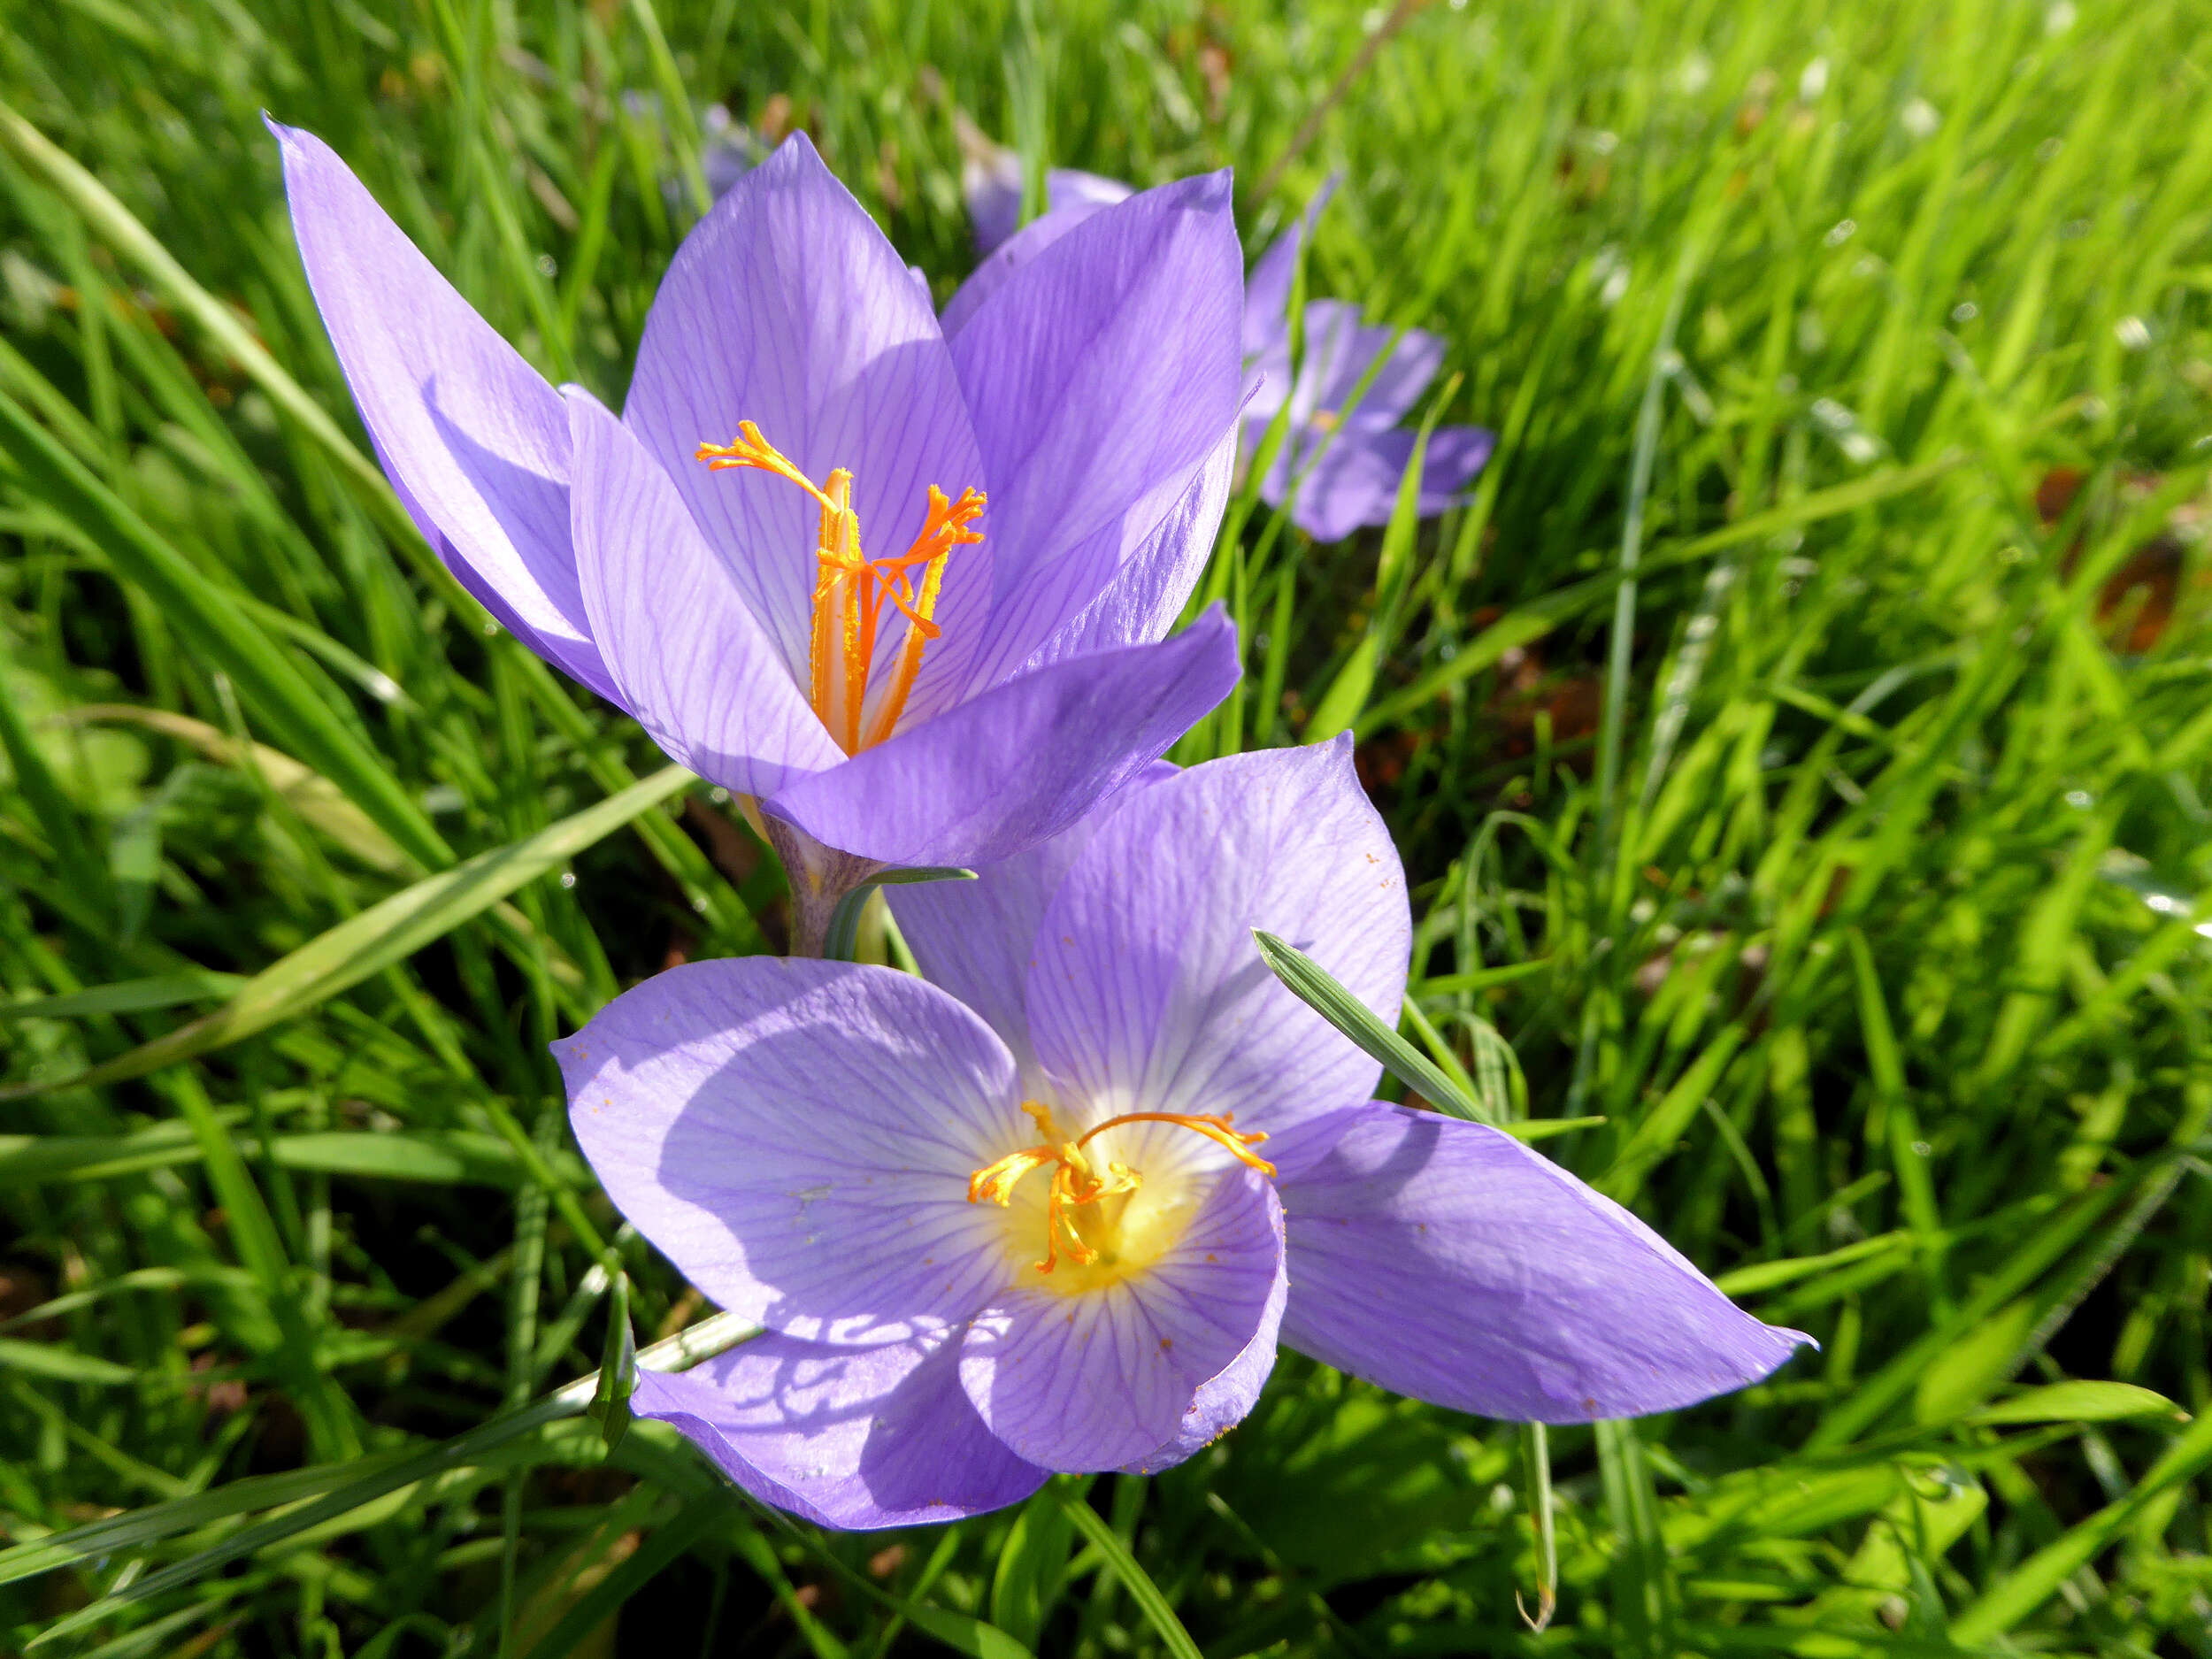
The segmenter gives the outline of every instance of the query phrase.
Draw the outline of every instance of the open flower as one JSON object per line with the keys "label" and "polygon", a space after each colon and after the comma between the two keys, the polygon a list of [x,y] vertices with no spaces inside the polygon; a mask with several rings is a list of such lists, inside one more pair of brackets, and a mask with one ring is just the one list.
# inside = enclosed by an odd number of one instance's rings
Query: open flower
{"label": "open flower", "polygon": [[1225,173],[1194,178],[1133,198],[1028,267],[948,341],[926,291],[800,134],[733,185],[682,244],[653,303],[620,419],[577,387],[554,389],[466,305],[324,143],[274,124],[307,277],[380,459],[425,536],[490,612],[548,660],[631,712],[679,762],[759,803],[789,863],[846,855],[841,879],[882,865],[971,864],[1005,856],[1065,827],[1154,758],[1225,694],[1238,672],[1233,628],[1217,611],[1166,639],[1210,548],[1229,485],[1240,396],[1240,262]]}
{"label": "open flower", "polygon": [[1274,980],[1251,942],[1255,926],[1296,941],[1386,1018],[1402,998],[1410,929],[1402,869],[1339,741],[1225,759],[1179,774],[1162,766],[1073,830],[968,882],[898,890],[898,919],[932,983],[881,968],[748,957],[678,967],[619,997],[576,1036],[557,1045],[580,1142],[616,1204],[706,1295],[766,1333],[689,1373],[641,1375],[633,1409],[677,1425],[750,1493],[829,1525],[860,1528],[952,1518],[1019,1500],[1055,1471],[1156,1470],[1182,1460],[1246,1415],[1281,1341],[1386,1386],[1487,1416],[1566,1423],[1676,1408],[1765,1376],[1802,1340],[1746,1316],[1645,1225],[1502,1132],[1369,1099],[1378,1066]]}
{"label": "open flower", "polygon": [[[1401,424],[1440,371],[1446,343],[1426,330],[1399,331],[1362,324],[1356,305],[1319,299],[1305,306],[1303,355],[1293,374],[1291,296],[1299,250],[1337,183],[1331,178],[1293,225],[1254,265],[1247,287],[1242,344],[1248,395],[1243,429],[1247,461],[1256,455],[1272,419],[1287,402],[1290,409],[1285,441],[1260,488],[1271,506],[1292,501],[1292,521],[1321,541],[1337,541],[1361,527],[1387,523],[1418,435]],[[1133,194],[1131,186],[1070,169],[1047,175],[1047,212],[1018,232],[1019,173],[1016,165],[1010,206],[1002,176],[982,168],[970,173],[971,206],[984,263],[947,311],[947,325],[1076,227]],[[1423,458],[1418,511],[1430,517],[1454,504],[1493,453],[1495,434],[1477,426],[1440,426],[1432,432]]]}

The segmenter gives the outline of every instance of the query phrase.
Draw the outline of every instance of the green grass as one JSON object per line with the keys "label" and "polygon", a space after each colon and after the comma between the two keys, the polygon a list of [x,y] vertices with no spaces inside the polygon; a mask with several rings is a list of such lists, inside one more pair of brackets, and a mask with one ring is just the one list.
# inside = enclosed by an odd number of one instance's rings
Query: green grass
{"label": "green grass", "polygon": [[[1381,50],[1265,200],[1253,194],[1384,13],[1244,4],[738,4],[58,0],[10,7],[1,44],[0,466],[0,1051],[14,1095],[0,1124],[0,1649],[117,1595],[37,1652],[93,1655],[1015,1654],[1926,1654],[1962,1650],[2212,1655],[2208,1337],[2212,758],[2203,539],[2212,441],[2212,45],[2190,0],[1429,6]],[[1601,1118],[1543,1147],[1645,1216],[1755,1310],[1823,1341],[1768,1386],[1674,1417],[1550,1434],[1548,1482],[1524,1432],[1406,1403],[1287,1356],[1246,1425],[1168,1476],[1061,1484],[1011,1514],[898,1538],[828,1537],[747,1508],[672,1436],[639,1425],[611,1456],[571,1405],[500,1417],[598,1363],[608,1260],[627,1266],[642,1340],[704,1312],[608,1207],[567,1141],[546,1041],[672,957],[760,950],[780,926],[780,877],[723,802],[666,793],[650,743],[486,626],[408,528],[365,453],[293,253],[262,108],[325,134],[469,296],[542,367],[618,397],[655,282],[688,219],[696,112],[715,99],[748,121],[796,118],[943,295],[967,265],[954,110],[1049,161],[1148,180],[1233,163],[1250,247],[1341,167],[1309,283],[1451,340],[1449,418],[1499,427],[1501,449],[1472,503],[1405,541],[1317,549],[1240,503],[1207,579],[1243,626],[1247,681],[1179,757],[1292,741],[1348,720],[1417,884],[1416,1040],[1512,1117]],[[1559,1609],[1533,1633],[1543,1576],[1531,1494],[1548,1490]],[[2034,505],[2055,466],[2086,480],[2055,526]]]}

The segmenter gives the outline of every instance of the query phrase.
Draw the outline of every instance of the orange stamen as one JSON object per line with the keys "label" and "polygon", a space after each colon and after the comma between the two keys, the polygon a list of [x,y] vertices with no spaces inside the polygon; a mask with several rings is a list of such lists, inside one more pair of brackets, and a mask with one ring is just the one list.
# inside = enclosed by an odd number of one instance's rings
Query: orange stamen
{"label": "orange stamen", "polygon": [[[966,488],[955,501],[932,485],[924,528],[904,555],[871,561],[863,552],[859,521],[851,502],[852,473],[840,467],[819,486],[763,438],[757,424],[741,421],[739,436],[726,446],[702,442],[695,457],[711,470],[751,469],[765,472],[801,488],[820,506],[809,664],[809,701],[833,736],[849,755],[881,742],[895,731],[913,688],[926,647],[942,634],[933,617],[946,564],[955,548],[982,542],[983,533],[973,527],[987,503],[983,492]],[[908,623],[897,660],[879,689],[876,712],[863,732],[863,723],[886,599]]]}
{"label": "orange stamen", "polygon": [[1112,1163],[1102,1179],[1082,1152],[1085,1145],[1108,1129],[1135,1122],[1158,1122],[1189,1129],[1228,1150],[1242,1163],[1271,1179],[1277,1173],[1276,1166],[1248,1150],[1269,1137],[1263,1132],[1241,1133],[1233,1130],[1233,1114],[1200,1115],[1138,1112],[1110,1118],[1071,1141],[1056,1137],[1048,1107],[1032,1102],[1021,1107],[1037,1124],[1045,1142],[1011,1153],[972,1174],[967,1200],[1009,1206],[1014,1187],[1032,1171],[1051,1165],[1053,1172],[1047,1201],[1047,1256],[1033,1265],[1041,1274],[1054,1271],[1063,1248],[1079,1265],[1089,1265],[1098,1253],[1081,1238],[1070,1210],[1138,1190],[1141,1173],[1119,1162]]}

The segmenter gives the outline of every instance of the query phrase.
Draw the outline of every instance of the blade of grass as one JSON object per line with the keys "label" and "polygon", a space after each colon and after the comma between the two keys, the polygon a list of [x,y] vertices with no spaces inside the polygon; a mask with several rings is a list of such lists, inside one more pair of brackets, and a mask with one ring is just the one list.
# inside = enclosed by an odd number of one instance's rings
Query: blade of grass
{"label": "blade of grass", "polygon": [[223,1008],[68,1079],[15,1085],[0,1092],[0,1099],[129,1079],[242,1040],[331,998],[450,932],[619,827],[697,782],[687,769],[672,765],[624,791],[517,843],[482,853],[395,895],[298,949],[252,978],[246,988]]}
{"label": "blade of grass", "polygon": [[29,487],[96,541],[123,578],[144,590],[208,662],[229,673],[257,715],[295,752],[346,793],[373,821],[426,868],[450,863],[451,851],[383,761],[346,726],[230,593],[216,585],[70,455],[11,397],[0,392],[0,443]]}
{"label": "blade of grass", "polygon": [[1139,1563],[1103,1517],[1100,1516],[1085,1497],[1060,1481],[1047,1484],[1074,1524],[1129,1594],[1166,1649],[1176,1659],[1202,1659],[1201,1651],[1153,1579]]}

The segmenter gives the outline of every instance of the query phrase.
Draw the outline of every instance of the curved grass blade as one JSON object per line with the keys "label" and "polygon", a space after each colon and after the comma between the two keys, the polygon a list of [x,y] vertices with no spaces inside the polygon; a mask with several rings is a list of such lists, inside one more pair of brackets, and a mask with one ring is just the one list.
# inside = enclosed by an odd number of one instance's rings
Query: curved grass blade
{"label": "curved grass blade", "polygon": [[193,278],[163,245],[93,174],[4,102],[0,100],[0,142],[4,142],[76,211],[89,231],[147,274],[154,288],[190,318],[223,352],[241,365],[264,393],[359,482],[403,542],[428,552],[377,465],[358,449],[322,406],[278,364],[244,321]]}
{"label": "curved grass blade", "polygon": [[[27,1645],[33,1651],[88,1626],[114,1609],[187,1584],[238,1558],[288,1540],[403,1487],[466,1465],[538,1428],[583,1413],[599,1386],[596,1371],[532,1403],[499,1413],[467,1433],[415,1453],[384,1453],[343,1463],[233,1482],[216,1491],[176,1500],[0,1552],[0,1585],[87,1559],[113,1555],[232,1516],[288,1503],[295,1505],[157,1573],[137,1579],[50,1626]],[[646,1370],[679,1371],[712,1356],[757,1332],[756,1325],[719,1313],[636,1354],[636,1363]]]}
{"label": "curved grass blade", "polygon": [[73,1019],[155,1010],[190,1002],[211,1001],[234,995],[248,983],[248,977],[207,970],[195,970],[116,982],[69,993],[0,1002],[0,1022],[29,1018]]}
{"label": "curved grass blade", "polygon": [[1494,1115],[1386,1024],[1308,955],[1273,934],[1255,928],[1254,937],[1262,958],[1288,989],[1441,1113],[1496,1126]]}
{"label": "curved grass blade", "polygon": [[2172,1401],[2146,1387],[2113,1381],[2076,1380],[2035,1387],[1970,1413],[1963,1421],[1975,1425],[2108,1422],[2146,1417],[2163,1417],[2172,1421],[2187,1421],[2190,1415]]}
{"label": "curved grass blade", "polygon": [[841,898],[835,908],[825,935],[824,957],[830,960],[849,961],[854,960],[861,919],[873,889],[881,886],[914,884],[945,879],[976,879],[975,871],[953,866],[918,866],[882,870],[869,877]]}
{"label": "curved grass blade", "polygon": [[2017,1625],[2077,1573],[2113,1544],[2162,1494],[2189,1480],[2212,1463],[2212,1412],[2204,1412],[2170,1447],[2128,1494],[2093,1514],[1996,1581],[1952,1622],[1947,1633],[1961,1647],[1991,1644]]}
{"label": "curved grass blade", "polygon": [[452,853],[419,805],[372,749],[343,724],[282,649],[257,624],[234,595],[208,578],[81,464],[13,399],[0,391],[0,444],[28,489],[96,542],[121,579],[144,592],[177,631],[211,665],[227,672],[254,710],[290,749],[343,790],[376,824],[426,868],[449,864]]}
{"label": "curved grass blade", "polygon": [[94,1086],[129,1079],[242,1040],[326,1000],[427,945],[696,781],[687,770],[672,764],[623,791],[517,842],[488,851],[414,884],[318,937],[260,972],[225,1007],[70,1079],[12,1086],[0,1098],[17,1098],[54,1088]]}
{"label": "curved grass blade", "polygon": [[1203,1659],[1201,1651],[1158,1588],[1107,1522],[1083,1497],[1056,1482],[1048,1484],[1085,1539],[1098,1550],[1106,1568],[1116,1574],[1174,1659]]}
{"label": "curved grass blade", "polygon": [[302,818],[369,868],[394,877],[419,872],[419,867],[372,818],[326,779],[290,756],[265,744],[242,741],[205,722],[166,710],[128,704],[88,704],[68,710],[63,718],[69,724],[135,726],[188,745],[211,762],[243,770],[250,766]]}

